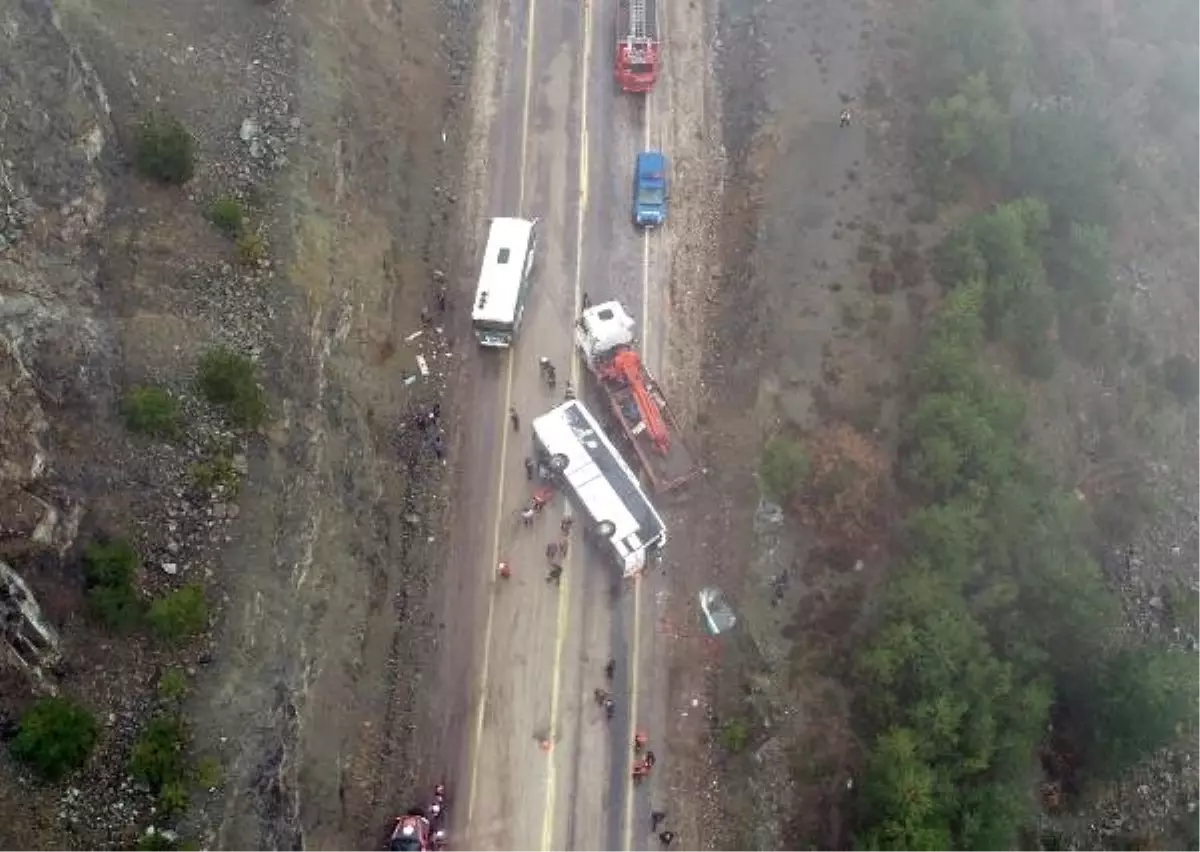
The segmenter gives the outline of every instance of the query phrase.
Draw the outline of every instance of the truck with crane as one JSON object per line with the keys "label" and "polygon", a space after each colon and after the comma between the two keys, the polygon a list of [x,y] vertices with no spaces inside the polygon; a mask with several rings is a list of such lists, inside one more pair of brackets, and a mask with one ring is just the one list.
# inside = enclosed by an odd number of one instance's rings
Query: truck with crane
{"label": "truck with crane", "polygon": [[611,301],[586,308],[575,323],[575,341],[585,363],[595,379],[601,394],[607,398],[611,412],[631,446],[641,466],[656,492],[668,492],[679,488],[695,478],[701,471],[693,456],[683,442],[678,424],[657,381],[645,364],[635,346],[634,330],[636,323],[619,302]]}
{"label": "truck with crane", "polygon": [[623,91],[631,93],[647,93],[652,89],[657,79],[661,55],[657,0],[618,0],[617,6],[616,29],[615,71],[617,83]]}

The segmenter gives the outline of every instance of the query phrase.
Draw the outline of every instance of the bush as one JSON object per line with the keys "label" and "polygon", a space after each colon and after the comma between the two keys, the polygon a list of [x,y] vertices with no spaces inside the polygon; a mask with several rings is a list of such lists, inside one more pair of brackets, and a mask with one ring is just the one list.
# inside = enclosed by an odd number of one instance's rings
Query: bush
{"label": "bush", "polygon": [[950,169],[960,162],[969,162],[983,177],[1001,178],[1008,168],[1011,156],[1009,115],[993,96],[986,72],[981,72],[963,79],[954,95],[944,98],[934,98],[926,112],[926,119],[930,124],[930,134],[936,142],[941,168]]}
{"label": "bush", "polygon": [[181,701],[186,695],[189,689],[189,685],[185,671],[178,668],[170,668],[163,673],[158,684],[158,694],[165,702],[174,703]]}
{"label": "bush", "polygon": [[181,783],[186,780],[186,753],[188,742],[188,732],[182,718],[172,713],[153,717],[134,743],[129,764],[129,771],[137,780],[147,784],[157,795],[168,785]]}
{"label": "bush", "polygon": [[194,172],[195,143],[193,138],[176,118],[166,115],[151,115],[143,121],[138,138],[136,159],[137,169],[144,175],[168,183],[182,184],[190,180]]}
{"label": "bush", "polygon": [[180,431],[180,416],[177,402],[166,389],[150,386],[136,386],[127,391],[121,403],[121,411],[126,427],[131,431],[163,438],[177,437]]}
{"label": "bush", "polygon": [[242,204],[239,200],[231,196],[221,196],[215,200],[209,208],[208,215],[211,222],[222,231],[231,236],[236,236],[240,234],[243,228],[244,216]]}
{"label": "bush", "polygon": [[1159,372],[1163,386],[1170,392],[1182,403],[1186,404],[1196,399],[1200,388],[1200,374],[1196,361],[1185,355],[1174,355],[1164,361],[1161,366]]}
{"label": "bush", "polygon": [[17,735],[10,746],[11,752],[16,759],[29,766],[46,781],[56,781],[85,763],[97,739],[97,727],[91,712],[69,699],[58,697],[48,697],[40,700],[21,717]]}
{"label": "bush", "polygon": [[161,639],[171,642],[178,642],[206,630],[208,618],[208,606],[203,588],[197,584],[190,584],[171,592],[158,599],[150,606],[147,618],[152,629]]}
{"label": "bush", "polygon": [[157,801],[159,811],[165,816],[172,816],[178,814],[186,809],[189,801],[189,796],[186,784],[182,781],[173,781],[165,783],[158,792]]}
{"label": "bush", "polygon": [[221,785],[223,778],[223,771],[221,763],[216,757],[207,756],[199,760],[196,769],[196,785],[205,790],[210,790]]}
{"label": "bush", "polygon": [[766,442],[759,467],[759,477],[762,489],[769,499],[782,503],[790,499],[803,484],[809,469],[809,462],[802,446],[797,442],[781,437],[775,437]]}
{"label": "bush", "polygon": [[96,542],[88,546],[84,558],[84,573],[86,596],[90,607],[96,616],[108,627],[121,632],[127,631],[138,624],[142,616],[143,606],[136,589],[135,582],[140,560],[136,551],[128,542],[122,539],[115,539],[105,542]]}
{"label": "bush", "polygon": [[749,744],[750,735],[749,727],[744,719],[739,717],[727,720],[721,728],[721,742],[725,749],[732,753],[739,753],[744,751]]}
{"label": "bush", "polygon": [[217,451],[208,459],[194,463],[190,469],[192,479],[197,488],[209,492],[219,492],[227,496],[236,495],[240,482],[240,477],[233,464],[232,458],[226,453]]}
{"label": "bush", "polygon": [[198,383],[201,393],[210,403],[222,407],[233,422],[247,428],[256,428],[265,420],[267,411],[263,392],[257,381],[255,365],[249,358],[227,347],[218,347],[207,352],[201,359]]}
{"label": "bush", "polygon": [[248,266],[256,265],[267,256],[267,246],[265,240],[259,233],[248,233],[238,237],[237,246],[241,262]]}

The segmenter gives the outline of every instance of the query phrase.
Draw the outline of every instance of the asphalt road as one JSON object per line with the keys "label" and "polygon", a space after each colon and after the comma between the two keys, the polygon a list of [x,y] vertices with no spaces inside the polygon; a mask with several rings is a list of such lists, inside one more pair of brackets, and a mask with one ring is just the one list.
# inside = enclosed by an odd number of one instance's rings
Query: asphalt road
{"label": "asphalt road", "polygon": [[[483,16],[479,52],[493,60],[476,65],[492,78],[476,85],[476,120],[488,122],[479,176],[480,217],[517,214],[542,219],[532,293],[519,339],[511,352],[472,352],[468,371],[473,422],[455,460],[470,487],[463,488],[451,547],[458,569],[468,572],[457,642],[472,628],[475,642],[469,684],[457,691],[463,705],[446,708],[462,752],[452,773],[453,843],[460,848],[533,849],[641,848],[648,838],[651,784],[635,790],[629,776],[633,732],[655,713],[645,660],[654,660],[652,579],[624,582],[617,567],[575,538],[560,588],[546,582],[545,545],[557,539],[562,497],[528,530],[517,517],[532,492],[522,462],[530,450],[529,422],[561,400],[565,376],[589,399],[581,365],[573,356],[570,331],[584,291],[594,303],[618,297],[640,322],[650,306],[651,326],[641,325],[649,364],[658,365],[664,319],[656,315],[663,234],[642,235],[632,227],[629,209],[635,152],[660,143],[654,132],[657,91],[647,98],[619,93],[610,71],[615,0],[584,4],[547,0],[507,0]],[[613,691],[619,711],[610,723],[592,698],[610,656],[618,662]],[[559,391],[551,392],[540,382],[538,357],[547,355],[559,368]],[[512,565],[512,578],[500,580],[495,568],[501,559]],[[485,229],[479,227],[472,247],[477,264]],[[520,429],[513,429],[506,414],[511,406],[521,415]]]}

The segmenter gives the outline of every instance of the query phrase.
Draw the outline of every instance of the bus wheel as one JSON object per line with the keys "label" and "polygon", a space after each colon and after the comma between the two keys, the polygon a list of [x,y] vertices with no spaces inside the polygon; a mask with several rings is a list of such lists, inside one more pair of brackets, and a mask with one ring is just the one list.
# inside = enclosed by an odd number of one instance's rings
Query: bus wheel
{"label": "bus wheel", "polygon": [[610,539],[615,533],[615,525],[610,521],[602,521],[596,525],[595,529],[596,535],[604,539]]}
{"label": "bus wheel", "polygon": [[558,473],[564,472],[569,463],[569,459],[565,454],[559,453],[550,457],[550,466],[552,470]]}

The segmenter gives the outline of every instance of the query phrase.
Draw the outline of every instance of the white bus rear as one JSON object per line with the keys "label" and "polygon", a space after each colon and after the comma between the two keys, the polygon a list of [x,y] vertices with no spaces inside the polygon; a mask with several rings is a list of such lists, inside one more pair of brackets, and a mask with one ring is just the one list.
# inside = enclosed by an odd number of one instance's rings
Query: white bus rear
{"label": "white bus rear", "polygon": [[614,556],[627,578],[644,569],[648,558],[660,553],[668,540],[665,524],[641,487],[637,478],[587,409],[577,400],[569,400],[532,421],[533,438],[539,462],[554,472],[569,495],[582,510],[590,536]]}
{"label": "white bus rear", "polygon": [[517,218],[493,218],[491,222],[472,311],[472,323],[479,345],[505,348],[511,346],[520,325],[530,284],[530,277],[535,253],[537,220],[528,220]]}

